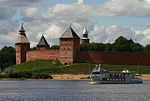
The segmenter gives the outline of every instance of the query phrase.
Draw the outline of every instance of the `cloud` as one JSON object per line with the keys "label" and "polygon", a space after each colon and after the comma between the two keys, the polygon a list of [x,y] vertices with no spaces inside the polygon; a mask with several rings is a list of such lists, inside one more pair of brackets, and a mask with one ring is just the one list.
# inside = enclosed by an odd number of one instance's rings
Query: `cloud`
{"label": "cloud", "polygon": [[[93,11],[91,6],[83,4],[82,5],[78,3],[74,3],[72,4],[57,4],[53,7],[48,9],[46,12],[39,14],[33,13],[36,15],[34,15],[31,17],[30,17],[26,15],[25,14],[29,14],[28,11],[30,12],[32,10],[28,9],[23,9],[23,11],[21,12],[25,13],[22,15],[24,15],[22,19],[23,21],[28,22],[28,28],[27,26],[28,33],[32,33],[30,35],[30,39],[35,42],[37,43],[39,40],[43,32],[50,45],[54,44],[58,44],[59,40],[58,38],[60,37],[70,24],[71,24],[74,29],[79,36],[81,36],[83,27],[83,25],[87,25],[90,27],[94,26],[95,21],[94,21],[90,19],[90,15],[92,15]],[[81,1],[80,2],[81,4]]]}
{"label": "cloud", "polygon": [[[99,9],[97,7],[97,11],[94,11],[93,7],[89,5],[84,4],[84,0],[78,0],[78,2],[77,3],[69,4],[57,4],[51,8],[50,8],[45,12],[41,14],[36,14],[36,18],[34,15],[33,17],[23,16],[23,20],[27,22],[28,22],[29,26],[27,28],[29,34],[30,32],[30,37],[29,37],[34,43],[34,44],[38,42],[43,32],[45,36],[50,45],[55,44],[59,44],[59,38],[67,28],[70,24],[71,24],[76,33],[81,37],[82,37],[82,32],[84,24],[88,27],[89,35],[91,42],[96,42],[113,43],[118,36],[123,36],[129,39],[132,38],[135,42],[139,42],[143,44],[144,45],[148,43],[149,42],[144,41],[144,37],[146,37],[146,36],[142,30],[138,35],[136,30],[132,28],[129,28],[125,26],[120,26],[114,25],[106,27],[102,26],[100,26],[92,19],[91,19],[96,13]],[[132,3],[143,3],[137,0],[126,0],[128,2],[125,2],[125,0],[112,0],[107,2],[102,5],[98,6],[104,11],[99,13],[100,15],[98,16],[105,16],[103,15],[110,16],[120,16],[121,12],[126,11],[125,7],[129,6],[129,7],[133,5]],[[23,12],[24,12],[28,9],[24,9]],[[117,7],[119,7],[117,11],[116,10]],[[135,8],[135,12],[136,10],[138,8]],[[127,14],[129,13],[124,12]],[[145,2],[146,1],[142,2],[145,3]]]}
{"label": "cloud", "polygon": [[[13,45],[14,47],[15,41],[15,40],[17,37],[19,23],[19,19],[13,19],[13,16],[16,15],[17,9],[21,7],[28,7],[33,6],[37,5],[35,6],[41,5],[41,6],[45,4],[45,0],[0,0],[0,44],[3,45]],[[28,11],[28,15],[29,17],[29,13]],[[30,16],[32,15],[30,12]]]}
{"label": "cloud", "polygon": [[34,17],[35,16],[37,12],[37,8],[26,8],[22,13],[24,17]]}
{"label": "cloud", "polygon": [[112,1],[105,2],[105,3],[100,5],[97,7],[97,11],[96,16],[100,17],[101,16],[107,16],[111,17],[118,16],[125,16],[140,17],[150,17],[150,1],[148,0],[140,1],[142,0],[110,0]]}
{"label": "cloud", "polygon": [[138,38],[138,42],[144,45],[150,44],[150,29],[146,29],[144,30],[137,30],[135,31],[137,35],[141,36],[142,35],[144,36],[142,37],[139,39]]}
{"label": "cloud", "polygon": [[[150,43],[149,29],[148,28],[144,30],[138,30],[124,26],[111,25],[106,27],[98,25],[97,21],[98,20],[92,19],[96,17],[98,18],[104,16],[114,17],[119,16],[145,17],[150,17],[150,5],[149,0],[142,1],[138,0],[110,0],[98,6],[96,9],[90,5],[85,4],[83,0],[78,0],[78,2],[70,4],[57,4],[52,7],[49,7],[47,11],[39,13],[39,9],[37,8],[39,5],[42,6],[45,4],[45,0],[23,0],[25,1],[17,0],[2,0],[4,1],[0,1],[0,24],[1,22],[0,29],[0,43],[2,43],[6,42],[6,45],[10,45],[15,43],[15,40],[17,37],[18,30],[20,26],[19,25],[19,19],[21,18],[22,21],[25,22],[25,28],[27,36],[31,43],[31,47],[36,46],[42,34],[43,33],[50,45],[55,44],[59,44],[59,39],[58,39],[64,32],[71,23],[72,27],[79,36],[82,37],[82,32],[84,25],[86,25],[89,33],[89,37],[92,43],[93,42],[105,42],[103,43],[111,42],[112,44],[117,37],[122,36],[123,36],[129,39],[132,38],[135,42],[139,42],[144,45]],[[16,13],[17,9],[21,7],[23,7],[18,19],[12,20],[12,18]],[[12,9],[7,9],[10,8]]]}
{"label": "cloud", "polygon": [[95,42],[108,43],[113,43],[119,36],[123,36],[128,39],[132,39],[133,41],[141,44],[145,46],[145,45],[150,44],[150,29],[140,30],[136,30],[136,29],[123,26],[120,26],[114,25],[106,27],[97,25],[96,24],[91,32],[89,32],[89,37],[91,42]]}
{"label": "cloud", "polygon": [[45,5],[45,0],[0,0],[0,5],[8,6],[8,5],[12,7],[16,7],[29,6],[36,6],[34,5],[38,6],[41,5],[39,6],[44,5]]}
{"label": "cloud", "polygon": [[84,4],[84,0],[78,0],[77,4]]}

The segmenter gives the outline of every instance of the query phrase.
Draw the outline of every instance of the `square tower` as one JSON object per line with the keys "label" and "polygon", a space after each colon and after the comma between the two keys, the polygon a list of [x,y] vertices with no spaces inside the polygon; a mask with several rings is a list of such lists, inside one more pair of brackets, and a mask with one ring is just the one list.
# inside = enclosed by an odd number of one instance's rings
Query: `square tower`
{"label": "square tower", "polygon": [[18,38],[17,40],[15,46],[16,44],[16,64],[20,64],[26,61],[26,53],[29,49],[30,51],[30,43],[26,36],[25,31],[23,27],[23,23],[21,26],[21,30],[20,28]]}
{"label": "square tower", "polygon": [[64,33],[60,38],[60,55],[59,53],[60,57],[59,58],[60,62],[64,64],[76,62],[78,57],[78,54],[80,50],[80,38],[74,31],[71,27],[71,25]]}

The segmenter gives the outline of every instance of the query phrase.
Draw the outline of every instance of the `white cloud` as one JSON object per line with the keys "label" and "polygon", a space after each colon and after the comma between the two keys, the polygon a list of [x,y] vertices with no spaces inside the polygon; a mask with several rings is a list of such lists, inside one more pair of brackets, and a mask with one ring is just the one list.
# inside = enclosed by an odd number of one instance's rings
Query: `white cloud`
{"label": "white cloud", "polygon": [[23,12],[23,16],[26,17],[34,17],[35,16],[37,12],[37,8],[26,8]]}
{"label": "white cloud", "polygon": [[[134,41],[139,42],[144,45],[150,43],[149,29],[143,30],[136,30],[132,28],[129,28],[125,26],[120,26],[114,25],[106,27],[102,26],[99,26],[96,21],[93,20],[93,17],[110,16],[108,17],[121,16],[146,17],[150,17],[150,0],[141,1],[137,0],[112,0],[108,1],[103,4],[99,5],[96,10],[92,6],[85,4],[84,5],[84,0],[80,0],[76,3],[70,4],[56,4],[55,6],[51,7],[46,11],[42,13],[38,13],[38,10],[35,5],[43,5],[43,0],[32,0],[24,1],[20,2],[20,0],[12,0],[16,2],[17,3],[11,2],[9,2],[11,0],[6,0],[7,2],[0,2],[0,24],[1,22],[0,29],[0,42],[14,43],[14,42],[17,38],[16,36],[18,32],[16,29],[19,25],[18,26],[18,21],[12,21],[12,17],[16,14],[17,7],[22,7],[26,6],[21,13],[22,19],[25,23],[25,28],[27,36],[31,43],[31,47],[36,46],[42,34],[43,33],[50,45],[55,44],[59,44],[59,38],[67,28],[70,24],[71,24],[76,33],[80,36],[82,36],[82,32],[84,25],[86,25],[89,32],[89,37],[91,40],[91,42],[106,42],[104,43],[111,42],[112,44],[117,37],[122,36],[123,36],[129,39],[132,38]],[[9,5],[13,9],[7,9]],[[8,6],[2,6],[2,4],[7,5],[5,4],[9,4]],[[6,12],[1,12],[1,11],[5,11]]]}
{"label": "white cloud", "polygon": [[139,0],[113,0],[109,1],[104,3],[105,4],[100,5],[97,7],[97,11],[96,15],[99,16],[108,16],[112,17],[113,16],[126,16],[141,17],[150,17],[150,1],[148,0],[141,1]]}
{"label": "white cloud", "polygon": [[128,39],[132,39],[133,41],[141,44],[145,46],[145,45],[150,44],[150,29],[141,30],[137,30],[133,28],[129,28],[124,26],[120,26],[114,25],[106,27],[97,25],[96,24],[91,32],[89,32],[89,36],[91,37],[89,37],[91,42],[96,42],[109,43],[113,43],[119,36],[123,36]]}
{"label": "white cloud", "polygon": [[77,4],[84,4],[84,0],[78,0]]}
{"label": "white cloud", "polygon": [[[117,37],[118,38],[119,36],[123,36],[129,39],[131,38],[136,42],[141,42],[144,46],[147,42],[145,41],[141,41],[144,40],[145,33],[143,32],[139,32],[141,33],[137,34],[137,30],[133,29],[134,28],[129,28],[125,26],[120,26],[114,25],[106,27],[102,26],[99,26],[95,21],[91,19],[95,14],[95,12],[92,6],[84,4],[82,0],[81,1],[79,0],[78,3],[70,4],[57,4],[53,7],[48,9],[48,11],[36,16],[36,19],[32,20],[32,22],[29,22],[28,30],[33,33],[30,36],[31,40],[37,43],[39,40],[43,32],[45,33],[45,36],[48,41],[51,44],[49,45],[55,44],[59,42],[59,38],[67,28],[70,24],[71,24],[76,33],[81,37],[82,35],[83,26],[86,25],[87,25],[89,33],[89,37],[91,40],[91,42],[100,42],[109,43],[107,42],[113,43]],[[135,6],[135,10],[136,11],[137,10],[136,5],[138,2],[139,4],[144,3],[145,5],[145,1],[143,2],[141,2],[137,0],[126,0],[126,3],[125,0],[113,0],[107,2],[103,5],[99,6],[103,11],[98,14],[102,14],[98,16],[105,16],[103,15],[110,16],[119,16],[124,12],[127,14],[132,14],[131,12],[127,12],[127,11],[124,7],[128,8],[133,5]],[[134,10],[132,10],[133,7],[132,6],[131,11],[134,11]],[[27,22],[28,20],[30,21],[30,19],[27,19]],[[26,18],[24,15],[24,19]],[[30,23],[32,27],[30,27]],[[134,2],[135,4],[135,5],[133,4]],[[36,40],[35,38],[36,36]]]}
{"label": "white cloud", "polygon": [[120,26],[114,25],[106,27],[102,26],[95,25],[94,29],[90,32],[90,35],[91,41],[96,42],[109,43],[113,43],[117,37],[118,38],[119,36],[123,36],[129,39],[132,38],[134,40],[136,36],[134,35],[136,34],[133,29],[132,31],[131,29],[124,26]]}
{"label": "white cloud", "polygon": [[[30,35],[30,39],[35,42],[37,43],[39,40],[42,34],[42,33],[46,33],[44,35],[51,46],[51,44],[58,44],[59,40],[58,38],[60,37],[70,24],[71,24],[75,31],[81,36],[82,28],[83,25],[89,25],[89,27],[93,26],[93,25],[95,22],[90,19],[90,15],[92,15],[93,11],[91,6],[83,4],[82,5],[78,4],[57,4],[53,7],[48,9],[49,10],[45,12],[39,15],[38,15],[31,17],[23,16],[23,18],[22,19],[27,22],[28,22],[28,26],[27,27],[28,33],[33,33],[31,34]],[[28,9],[24,9],[22,12],[31,11]],[[80,2],[81,4],[81,1]]]}
{"label": "white cloud", "polygon": [[144,45],[150,44],[150,29],[146,29],[144,30],[137,30],[135,31],[137,35],[143,35],[143,37],[142,37],[138,40],[139,42],[140,43]]}
{"label": "white cloud", "polygon": [[19,20],[17,19],[13,19],[13,17],[16,13],[18,8],[21,7],[26,7],[24,6],[29,7],[34,5],[38,6],[36,5],[44,5],[45,3],[45,1],[43,0],[0,0],[0,42],[1,46],[9,45],[14,46],[15,42],[17,38],[17,35],[18,31],[17,31],[19,24]]}

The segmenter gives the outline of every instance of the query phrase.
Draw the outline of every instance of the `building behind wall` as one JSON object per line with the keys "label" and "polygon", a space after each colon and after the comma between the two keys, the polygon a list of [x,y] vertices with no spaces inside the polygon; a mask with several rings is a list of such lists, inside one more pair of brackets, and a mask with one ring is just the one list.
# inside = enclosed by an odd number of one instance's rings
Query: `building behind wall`
{"label": "building behind wall", "polygon": [[89,42],[88,33],[85,25],[83,32],[83,35],[81,41],[82,44],[88,44]]}
{"label": "building behind wall", "polygon": [[[150,54],[143,53],[139,53],[121,52],[86,52],[80,51],[80,38],[75,32],[70,25],[68,28],[62,35],[59,39],[59,44],[60,48],[57,50],[49,50],[49,45],[44,36],[43,34],[37,45],[37,49],[31,51],[30,48],[30,43],[26,36],[25,31],[22,23],[21,28],[19,31],[18,38],[16,42],[16,64],[20,64],[27,61],[44,59],[47,60],[47,59],[58,60],[62,63],[64,64],[78,62],[86,62],[100,64],[117,64],[128,65],[126,64],[133,65],[141,64],[146,65],[150,65]],[[83,31],[83,36],[81,40],[81,43],[84,44],[88,44],[89,42],[88,33],[85,27]]]}

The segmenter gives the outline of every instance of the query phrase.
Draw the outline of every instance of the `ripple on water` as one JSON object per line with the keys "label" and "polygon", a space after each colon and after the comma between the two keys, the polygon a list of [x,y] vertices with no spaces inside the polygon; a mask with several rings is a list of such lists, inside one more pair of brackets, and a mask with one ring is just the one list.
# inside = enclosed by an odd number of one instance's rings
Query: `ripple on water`
{"label": "ripple on water", "polygon": [[101,101],[99,100],[108,101],[140,101],[140,100],[144,101],[148,101],[150,98],[150,82],[148,81],[143,84],[107,84],[91,85],[90,86],[89,81],[0,81],[0,101],[21,101],[47,101]]}

